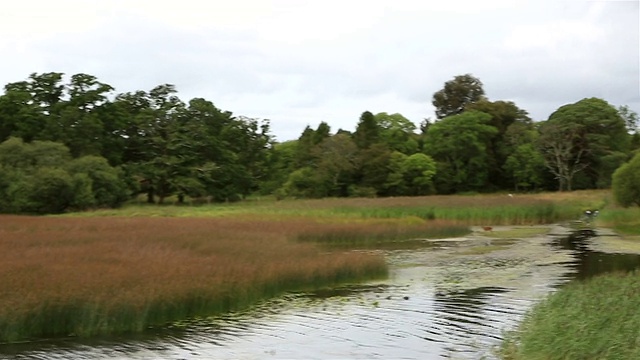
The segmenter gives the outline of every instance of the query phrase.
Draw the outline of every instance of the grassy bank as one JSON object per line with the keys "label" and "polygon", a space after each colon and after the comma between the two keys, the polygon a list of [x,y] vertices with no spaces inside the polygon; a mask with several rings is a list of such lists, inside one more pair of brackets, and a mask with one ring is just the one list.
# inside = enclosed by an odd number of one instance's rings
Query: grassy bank
{"label": "grassy bank", "polygon": [[291,241],[300,231],[321,230],[322,224],[300,221],[286,223],[251,219],[183,218],[104,218],[46,218],[2,216],[0,222],[0,337],[3,342],[39,337],[75,335],[82,336],[119,332],[140,331],[148,327],[191,316],[204,315],[245,307],[260,299],[291,290],[308,289],[383,276],[387,273],[383,257],[355,252],[326,252],[313,244]]}
{"label": "grassy bank", "polygon": [[640,208],[636,207],[632,208],[621,208],[612,206],[601,212],[597,219],[597,224],[606,227],[612,228],[620,234],[627,236],[636,236],[640,241]]}
{"label": "grassy bank", "polygon": [[154,206],[135,204],[116,210],[102,210],[80,214],[80,216],[158,216],[181,217],[233,217],[250,215],[271,219],[289,219],[293,217],[307,217],[348,222],[364,219],[399,219],[448,220],[464,225],[523,225],[544,224],[577,219],[587,209],[600,209],[606,204],[609,191],[577,191],[569,193],[519,194],[512,196],[505,194],[484,194],[476,195],[376,198],[339,198],[311,200],[257,200],[231,204],[209,204],[197,206]]}
{"label": "grassy bank", "polygon": [[626,274],[609,274],[596,277],[584,282],[571,283],[534,307],[520,326],[520,331],[512,333],[503,344],[501,351],[502,358],[512,360],[524,359],[528,360],[579,359],[640,359],[640,353],[640,282],[640,272]]}

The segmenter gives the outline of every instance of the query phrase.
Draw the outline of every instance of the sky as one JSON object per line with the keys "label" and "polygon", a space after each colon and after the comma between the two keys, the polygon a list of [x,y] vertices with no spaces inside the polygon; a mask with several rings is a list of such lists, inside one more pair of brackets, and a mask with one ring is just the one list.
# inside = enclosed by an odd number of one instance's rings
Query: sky
{"label": "sky", "polygon": [[640,6],[638,1],[594,1],[572,0],[503,1],[333,0],[182,0],[178,1],[116,0],[23,0],[3,3],[0,19],[0,85],[25,80],[31,73],[62,72],[68,75],[87,73],[114,87],[116,93],[150,89],[161,84],[174,84],[183,102],[198,97],[212,101],[218,108],[239,115],[271,121],[271,132],[279,142],[298,138],[307,125],[315,129],[322,120],[330,125],[333,133],[340,129],[353,131],[363,111],[400,113],[417,125],[425,118],[435,118],[431,97],[455,76],[469,73],[481,80],[488,99],[512,101],[536,120],[546,120],[558,107],[591,97],[603,98],[615,106],[626,105],[640,114]]}

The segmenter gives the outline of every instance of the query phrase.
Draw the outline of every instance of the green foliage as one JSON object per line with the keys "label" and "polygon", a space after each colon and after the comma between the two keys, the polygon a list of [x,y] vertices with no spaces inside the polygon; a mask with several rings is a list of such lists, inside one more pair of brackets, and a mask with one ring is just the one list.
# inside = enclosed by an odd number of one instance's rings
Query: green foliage
{"label": "green foliage", "polygon": [[410,155],[418,151],[418,143],[416,139],[417,137],[415,133],[416,127],[412,122],[399,113],[389,114],[385,112],[381,112],[374,116],[378,126],[381,142],[382,140],[391,151],[399,151],[405,154]]}
{"label": "green foliage", "polygon": [[380,141],[380,128],[378,123],[374,115],[370,111],[366,111],[361,114],[360,119],[357,125],[356,130],[353,136],[355,144],[361,149],[365,149]]}
{"label": "green foliage", "polygon": [[489,165],[488,182],[496,188],[506,188],[510,185],[508,181],[509,177],[505,172],[505,164],[508,158],[514,151],[514,147],[508,140],[508,136],[514,133],[507,134],[509,129],[524,128],[531,128],[532,123],[526,111],[518,108],[513,102],[507,101],[497,101],[493,102],[483,99],[467,106],[464,111],[477,110],[491,115],[491,119],[488,124],[494,127],[499,131],[491,138],[487,148],[489,155],[488,161]]}
{"label": "green foliage", "polygon": [[123,178],[123,174],[121,170],[111,167],[108,163],[106,159],[96,156],[85,156],[80,158],[72,160],[67,166],[68,172],[74,176],[84,174],[90,182],[90,192],[93,198],[90,206],[81,207],[79,208],[96,207],[116,207],[129,198],[126,184]]}
{"label": "green foliage", "polygon": [[436,110],[436,115],[438,119],[445,118],[449,116],[460,114],[464,111],[467,106],[484,98],[483,83],[478,79],[469,74],[455,76],[453,80],[451,80],[445,83],[444,88],[434,94],[432,103]]}
{"label": "green foliage", "polygon": [[7,190],[8,197],[12,200],[11,208],[13,212],[38,214],[55,213],[60,213],[69,208],[74,201],[74,184],[70,175],[64,169],[43,167],[35,169],[32,174],[20,176],[17,182],[11,185]]}
{"label": "green foliage", "polygon": [[0,144],[0,167],[4,170],[0,180],[0,212],[45,214],[50,213],[60,213],[72,208],[78,210],[96,207],[116,207],[127,199],[126,185],[119,170],[110,166],[105,158],[94,156],[88,156],[72,160],[68,149],[63,144],[46,141],[35,141],[25,144],[21,139],[11,138]]}
{"label": "green foliage", "polygon": [[[487,188],[490,160],[487,150],[492,137],[496,135],[499,130],[488,124],[492,117],[488,114],[476,111],[467,111],[459,115],[450,116],[439,121],[429,127],[425,141],[425,151],[439,163],[445,164],[438,167],[438,177],[444,176],[443,181],[449,183],[453,191],[481,191]],[[439,171],[444,167],[444,171]]]}
{"label": "green foliage", "polygon": [[613,175],[613,181],[612,188],[615,199],[622,206],[627,207],[635,204],[635,205],[640,206],[640,154],[636,154],[630,162],[623,165],[616,170]]}
{"label": "green foliage", "polygon": [[[392,170],[390,166],[392,153],[388,147],[382,143],[378,143],[367,149],[358,150],[356,162],[357,164],[355,179],[358,185],[355,186],[374,190],[375,194],[382,195],[387,195],[385,184],[389,175]],[[353,197],[354,192],[350,192]]]}
{"label": "green foliage", "polygon": [[313,198],[326,196],[326,192],[323,188],[320,180],[313,169],[309,167],[304,167],[293,172],[289,175],[288,179],[284,185],[282,191],[285,196],[296,198]]}
{"label": "green foliage", "polygon": [[543,180],[541,176],[545,168],[544,161],[542,156],[533,144],[528,143],[518,146],[515,150],[507,159],[504,166],[505,172],[512,178],[515,185],[515,190],[536,188],[540,186]]}
{"label": "green foliage", "polygon": [[[561,107],[543,124],[533,123],[526,112],[509,101],[490,101],[484,97],[483,82],[469,74],[456,76],[432,97],[439,121],[425,119],[420,126],[421,134],[416,134],[416,125],[400,114],[362,112],[353,133],[340,129],[333,135],[327,122],[321,122],[315,129],[307,126],[297,140],[277,145],[270,134],[270,121],[237,116],[217,108],[210,100],[195,98],[186,103],[179,98],[174,84],[162,84],[150,90],[113,94],[114,88],[89,74],[76,74],[66,78],[62,73],[32,73],[25,81],[7,84],[0,100],[0,155],[6,184],[28,174],[27,168],[63,168],[69,171],[78,190],[86,193],[87,181],[64,165],[76,158],[95,156],[107,159],[108,164],[119,168],[117,175],[105,175],[112,170],[88,173],[96,198],[74,202],[73,208],[113,206],[128,196],[144,192],[150,204],[176,198],[179,203],[190,197],[222,202],[239,200],[253,194],[303,197],[396,196],[438,193],[483,192],[512,189],[544,189],[605,188],[611,185],[611,175],[640,145],[640,137],[637,132],[637,114],[625,106],[615,109],[604,100],[592,98]],[[421,153],[428,155],[435,161],[437,172],[431,178],[403,167],[404,157]],[[534,146],[544,156],[546,168],[540,166]],[[112,187],[104,185],[117,178]],[[314,190],[303,183],[313,183]]]}
{"label": "green foliage", "polygon": [[406,194],[408,188],[402,167],[408,156],[397,151],[390,154],[388,169],[389,167],[389,172],[383,185],[385,194],[391,196],[400,196]]}
{"label": "green foliage", "polygon": [[618,106],[617,110],[619,115],[625,122],[626,128],[628,132],[634,133],[638,133],[638,128],[640,125],[640,120],[637,112],[630,109],[627,105]]}
{"label": "green foliage", "polygon": [[436,173],[436,162],[430,157],[422,153],[418,153],[407,157],[401,164],[401,171],[406,183],[410,185],[411,192],[406,195],[425,195],[433,193],[433,178]]}
{"label": "green foliage", "polygon": [[640,306],[640,274],[635,272],[627,274],[616,273],[599,276],[584,282],[574,282],[554,293],[533,308],[527,315],[518,332],[509,334],[501,349],[502,358],[515,360],[524,359],[530,360],[541,359],[640,359],[640,339],[637,332],[640,327],[640,314],[637,310]]}
{"label": "green foliage", "polygon": [[[571,144],[563,162],[565,168],[569,163],[573,169],[581,169],[589,179],[585,187],[594,188],[600,184],[607,186],[613,170],[603,159],[607,156],[617,153],[628,153],[629,149],[630,139],[625,122],[616,109],[604,100],[597,98],[585,98],[573,104],[562,106],[549,117],[548,123],[555,125],[552,132],[562,134],[562,136],[542,136],[543,145],[563,142]],[[569,170],[569,174],[560,175],[565,178],[567,184],[570,185],[572,177]],[[550,154],[551,159],[556,155]]]}

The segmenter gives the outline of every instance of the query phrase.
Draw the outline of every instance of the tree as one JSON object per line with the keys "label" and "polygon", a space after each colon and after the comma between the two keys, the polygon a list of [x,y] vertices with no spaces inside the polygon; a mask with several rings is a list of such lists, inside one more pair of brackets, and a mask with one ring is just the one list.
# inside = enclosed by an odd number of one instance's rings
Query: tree
{"label": "tree", "polygon": [[310,167],[304,167],[294,171],[289,175],[287,180],[279,192],[283,196],[287,196],[295,198],[318,198],[327,196],[326,190],[323,185],[323,180],[319,178],[316,171]]}
{"label": "tree", "polygon": [[103,125],[103,117],[104,113],[101,108],[108,103],[108,95],[113,89],[110,85],[99,82],[95,76],[84,74],[76,74],[71,77],[70,83],[66,86],[69,99],[60,104],[59,116],[49,119],[47,131],[47,135],[50,140],[62,142],[68,146],[73,156],[78,157],[84,155],[101,155],[103,147],[103,139],[107,138]]}
{"label": "tree", "polygon": [[631,160],[631,161],[622,165],[614,172],[613,177],[612,188],[615,199],[622,206],[627,207],[633,205],[640,206],[640,154],[636,154]]}
{"label": "tree", "polygon": [[526,143],[518,146],[515,150],[507,159],[504,165],[504,169],[506,173],[512,181],[516,192],[522,189],[536,188],[542,184],[543,180],[542,176],[545,168],[544,159],[533,143]]}
{"label": "tree", "polygon": [[316,170],[319,176],[323,181],[328,196],[340,196],[344,197],[349,195],[349,187],[353,182],[353,176],[358,166],[358,149],[353,140],[349,136],[341,134],[333,136],[324,140],[315,150],[315,157],[317,160],[317,165]]}
{"label": "tree", "polygon": [[499,130],[489,124],[492,117],[488,114],[476,111],[468,111],[461,114],[448,117],[441,120],[429,127],[425,140],[425,152],[438,162],[438,170],[435,180],[437,188],[439,183],[450,190],[444,192],[477,191],[485,190],[490,186],[488,182],[489,168],[490,163],[487,151],[490,141]]}
{"label": "tree", "polygon": [[408,184],[409,192],[407,195],[426,195],[433,192],[433,178],[436,173],[436,162],[430,157],[421,153],[416,153],[404,159],[401,166],[401,170],[406,184]]}
{"label": "tree", "polygon": [[85,156],[70,161],[66,167],[70,175],[74,176],[81,175],[86,176],[86,180],[80,180],[84,183],[87,183],[90,195],[90,201],[83,201],[84,207],[117,207],[130,197],[127,191],[127,186],[123,178],[122,172],[118,169],[111,166],[105,158],[97,156]]}
{"label": "tree", "polygon": [[395,151],[390,154],[388,169],[388,174],[384,186],[384,195],[391,196],[400,196],[408,194],[408,186],[404,172],[403,165],[408,156],[398,151]]}
{"label": "tree", "polygon": [[268,162],[269,178],[262,182],[261,190],[261,194],[272,194],[282,187],[286,181],[289,174],[295,170],[295,162],[297,143],[297,139],[280,143],[275,143],[272,149],[269,151],[267,161]]}
{"label": "tree", "polygon": [[504,172],[504,165],[510,155],[514,152],[515,148],[510,146],[506,140],[506,134],[508,129],[513,125],[519,124],[524,126],[528,126],[532,124],[527,112],[517,107],[513,102],[507,101],[498,101],[492,102],[485,99],[482,99],[465,107],[466,111],[475,110],[483,112],[491,115],[490,125],[494,126],[498,131],[491,139],[488,149],[489,155],[489,181],[494,187],[503,189],[508,187],[508,177]]}
{"label": "tree", "polygon": [[11,212],[40,214],[55,213],[61,213],[68,209],[74,201],[74,191],[73,181],[70,175],[65,171],[59,168],[41,167],[36,169],[31,173],[25,173],[7,189],[7,197],[11,199]]}
{"label": "tree", "polygon": [[[618,167],[626,159],[619,155],[629,153],[630,136],[627,131],[625,122],[615,108],[602,99],[594,98],[587,98],[572,104],[562,106],[550,116],[548,122],[558,124],[560,130],[567,136],[571,138],[571,144],[574,154],[580,154],[576,169],[584,170],[577,174],[580,188],[609,187],[611,178],[612,170]],[[605,163],[603,159],[619,161],[615,164]],[[576,160],[575,156],[571,161]],[[550,139],[547,135],[546,139]]]}
{"label": "tree", "polygon": [[630,109],[627,105],[618,106],[617,110],[619,115],[624,121],[628,132],[634,134],[638,132],[638,128],[640,124],[639,118],[637,112]]}
{"label": "tree", "polygon": [[357,125],[355,133],[353,134],[353,138],[356,145],[361,149],[365,149],[376,143],[380,141],[380,129],[375,117],[371,112],[366,111],[361,114],[360,119]]}
{"label": "tree", "polygon": [[546,167],[550,170],[558,181],[558,191],[571,191],[573,179],[576,174],[584,169],[589,165],[581,161],[587,149],[581,143],[580,138],[580,134],[583,130],[583,125],[572,123],[559,123],[545,122],[540,127],[539,147],[545,162]]}
{"label": "tree", "polygon": [[70,209],[81,210],[92,207],[117,206],[127,199],[126,186],[119,170],[110,166],[105,158],[97,156],[88,156],[72,160],[69,150],[64,144],[46,141],[34,141],[26,144],[20,138],[11,138],[0,144],[0,167],[3,171],[0,180],[0,211],[16,213],[60,213]]}
{"label": "tree", "polygon": [[385,183],[389,174],[389,163],[392,151],[383,143],[377,143],[366,149],[359,149],[356,162],[358,166],[355,172],[354,183],[354,190],[363,193],[372,193],[376,195],[386,195],[385,188]]}
{"label": "tree", "polygon": [[414,124],[402,115],[398,113],[393,114],[389,114],[385,112],[381,112],[374,116],[378,126],[380,139],[393,151],[399,151],[404,153],[410,155],[418,151],[419,146],[415,132],[416,128],[415,124]]}
{"label": "tree", "polygon": [[478,79],[469,74],[455,76],[453,80],[451,80],[445,83],[444,87],[433,95],[432,105],[436,108],[436,118],[441,119],[450,116],[462,113],[467,105],[474,103],[484,98],[483,83]]}

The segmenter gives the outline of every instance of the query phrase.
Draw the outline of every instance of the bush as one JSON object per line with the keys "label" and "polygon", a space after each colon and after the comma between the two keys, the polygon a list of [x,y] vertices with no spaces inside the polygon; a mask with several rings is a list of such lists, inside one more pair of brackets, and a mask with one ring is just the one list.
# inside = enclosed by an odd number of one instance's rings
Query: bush
{"label": "bush", "polygon": [[74,200],[74,185],[71,176],[63,170],[52,168],[39,168],[31,175],[23,175],[19,177],[18,181],[11,185],[7,191],[8,195],[11,200],[13,212],[18,212],[39,214],[54,213],[60,213],[66,210]]}
{"label": "bush", "polygon": [[615,200],[619,204],[624,207],[628,207],[634,204],[640,207],[640,154],[636,154],[631,161],[623,165],[616,170],[613,175],[612,188]]}

